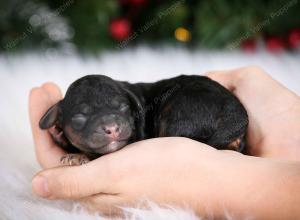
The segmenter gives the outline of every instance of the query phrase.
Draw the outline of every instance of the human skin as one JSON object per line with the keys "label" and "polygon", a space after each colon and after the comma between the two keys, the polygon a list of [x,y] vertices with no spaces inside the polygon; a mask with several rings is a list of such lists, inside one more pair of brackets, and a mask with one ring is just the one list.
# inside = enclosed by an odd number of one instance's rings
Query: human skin
{"label": "human skin", "polygon": [[217,71],[206,73],[209,77],[218,82],[233,92],[240,100],[244,105],[248,113],[249,119],[249,126],[247,136],[247,145],[250,155],[300,161],[300,98],[294,93],[286,88],[278,82],[274,80],[260,68],[256,67],[249,67],[226,71]]}
{"label": "human skin", "polygon": [[[34,88],[30,95],[30,116],[37,157],[44,170],[35,176],[32,183],[34,192],[38,195],[50,199],[73,199],[78,200],[90,210],[97,210],[107,213],[118,213],[119,209],[115,206],[124,205],[135,205],[142,199],[147,199],[162,204],[168,204],[189,207],[202,216],[212,216],[222,218],[228,212],[235,217],[253,217],[257,219],[295,219],[300,216],[300,169],[299,156],[299,138],[297,134],[300,118],[299,97],[283,87],[257,68],[251,67],[227,72],[209,73],[209,77],[218,81],[234,92],[245,106],[249,114],[249,130],[247,137],[251,152],[257,156],[273,157],[278,159],[262,158],[242,155],[231,151],[219,151],[201,143],[185,138],[157,138],[134,143],[117,152],[106,155],[82,166],[66,167],[59,166],[60,157],[66,153],[54,144],[48,132],[40,130],[38,126],[38,121],[47,109],[62,97],[59,88],[52,83],[48,83],[39,88]],[[247,86],[244,80],[253,85],[247,93]],[[282,139],[281,132],[286,132],[285,143]],[[265,88],[272,88],[269,95]],[[276,117],[281,111],[286,114]],[[275,126],[277,122],[281,122],[281,126]],[[258,96],[261,100],[252,98]],[[274,126],[268,126],[267,121]],[[287,120],[292,123],[283,123]],[[284,99],[278,99],[278,95]],[[284,121],[280,119],[286,117]]]}

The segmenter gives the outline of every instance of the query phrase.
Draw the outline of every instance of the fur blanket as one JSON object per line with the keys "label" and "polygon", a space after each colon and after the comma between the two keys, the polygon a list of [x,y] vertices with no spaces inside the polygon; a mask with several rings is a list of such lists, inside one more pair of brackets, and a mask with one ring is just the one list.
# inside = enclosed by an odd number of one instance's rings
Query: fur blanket
{"label": "fur blanket", "polygon": [[[0,219],[18,220],[51,219],[62,219],[69,220],[82,219],[86,220],[95,219],[105,219],[98,215],[90,216],[82,210],[79,205],[63,201],[48,201],[35,197],[31,192],[30,182],[32,177],[40,168],[35,159],[32,139],[29,125],[27,108],[27,98],[30,88],[37,86],[46,81],[53,81],[57,83],[65,90],[70,83],[79,77],[88,74],[106,74],[112,78],[134,82],[141,81],[153,81],[181,74],[200,74],[209,70],[234,68],[247,65],[257,65],[262,67],[274,77],[296,93],[300,95],[300,54],[269,54],[262,51],[252,54],[247,54],[239,52],[204,51],[192,52],[177,48],[152,49],[145,47],[118,52],[109,52],[97,57],[81,57],[72,54],[49,51],[45,53],[32,53],[13,55],[0,55],[0,98],[1,102],[0,115],[1,128],[0,137]],[[124,208],[124,213],[129,217],[125,219],[140,219],[144,220],[153,219],[192,220],[200,219],[191,211],[166,206],[162,207],[150,202],[150,210]],[[227,219],[233,219],[229,215]]]}

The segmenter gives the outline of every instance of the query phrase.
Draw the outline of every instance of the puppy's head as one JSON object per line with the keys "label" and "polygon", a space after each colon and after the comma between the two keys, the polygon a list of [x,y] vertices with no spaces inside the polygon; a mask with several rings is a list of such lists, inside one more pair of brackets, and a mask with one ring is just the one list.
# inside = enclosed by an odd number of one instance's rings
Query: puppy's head
{"label": "puppy's head", "polygon": [[127,89],[119,82],[113,80],[105,76],[95,75],[91,75],[82,78],[74,82],[69,88],[64,99],[50,108],[42,118],[39,125],[43,129],[47,129],[55,125],[60,126],[65,135],[72,145],[84,152],[91,153],[106,154],[118,150],[127,144],[136,134],[134,112],[141,107],[139,101],[135,95]]}

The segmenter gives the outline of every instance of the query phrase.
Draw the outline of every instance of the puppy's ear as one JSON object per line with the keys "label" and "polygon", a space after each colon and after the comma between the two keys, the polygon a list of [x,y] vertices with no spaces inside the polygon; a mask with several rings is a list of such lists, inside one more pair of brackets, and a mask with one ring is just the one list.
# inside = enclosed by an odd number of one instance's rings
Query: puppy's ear
{"label": "puppy's ear", "polygon": [[141,112],[143,111],[143,107],[140,99],[131,91],[126,88],[123,88],[129,97],[131,102],[133,103],[137,111]]}
{"label": "puppy's ear", "polygon": [[60,103],[62,102],[58,102],[58,103],[52,106],[44,115],[40,120],[39,123],[39,127],[42,129],[48,129],[55,125],[58,119],[59,114],[60,110]]}
{"label": "puppy's ear", "polygon": [[135,124],[136,130],[138,131],[138,135],[137,133],[139,139],[144,139],[145,134],[144,133],[145,121],[144,114],[143,116],[144,111],[142,103],[142,99],[141,101],[133,92],[126,88],[123,88],[123,89],[127,94],[129,98],[135,109],[133,110],[135,111],[134,118],[136,122]]}

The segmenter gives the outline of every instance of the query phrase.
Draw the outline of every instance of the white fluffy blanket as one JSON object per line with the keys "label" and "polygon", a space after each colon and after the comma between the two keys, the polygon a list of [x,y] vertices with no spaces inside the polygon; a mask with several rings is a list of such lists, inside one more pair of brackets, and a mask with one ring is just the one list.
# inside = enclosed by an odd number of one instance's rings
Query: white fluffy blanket
{"label": "white fluffy blanket", "polygon": [[[211,52],[206,51],[190,52],[183,49],[174,48],[152,49],[145,47],[119,52],[109,52],[97,57],[80,57],[70,54],[58,54],[54,52],[21,54],[6,56],[0,54],[0,99],[1,103],[0,112],[0,122],[1,126],[0,143],[0,219],[18,220],[23,219],[27,220],[42,219],[82,219],[86,220],[103,218],[99,216],[91,216],[69,202],[60,201],[56,202],[36,198],[31,192],[30,180],[33,175],[40,169],[34,157],[34,150],[29,125],[27,107],[27,98],[30,88],[41,84],[46,81],[53,81],[57,83],[65,90],[70,83],[77,78],[86,74],[106,74],[116,79],[127,80],[132,82],[143,81],[151,81],[182,74],[200,74],[209,70],[234,68],[247,65],[257,65],[262,67],[275,78],[300,95],[300,54],[269,54],[262,51],[252,54],[246,54],[238,52]],[[126,219],[141,219],[145,220],[152,219],[170,219],[174,220],[199,219],[190,210],[182,210],[170,207],[160,207],[151,203],[151,210],[127,209],[123,211],[133,214]]]}

